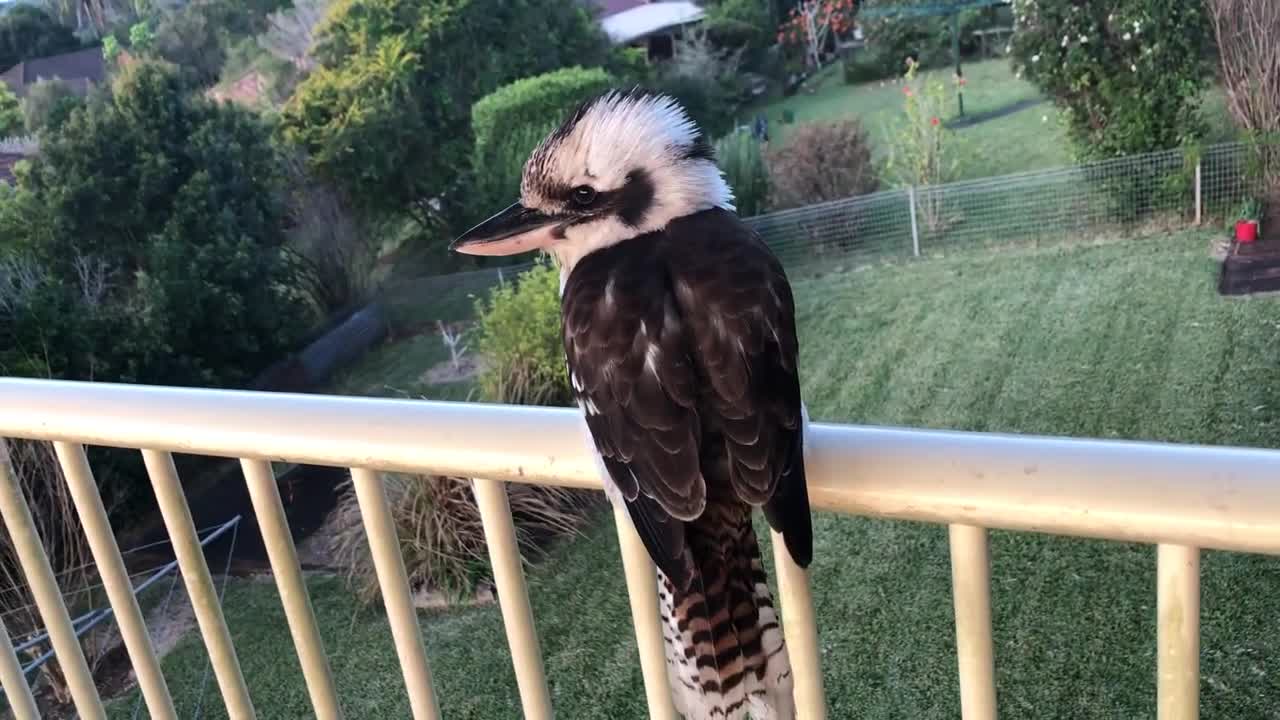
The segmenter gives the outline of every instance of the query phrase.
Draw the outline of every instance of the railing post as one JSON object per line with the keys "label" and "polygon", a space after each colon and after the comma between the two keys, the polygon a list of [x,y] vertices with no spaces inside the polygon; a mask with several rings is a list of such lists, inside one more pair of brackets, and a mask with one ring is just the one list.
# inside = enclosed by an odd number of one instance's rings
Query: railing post
{"label": "railing post", "polygon": [[1199,717],[1200,569],[1199,549],[1194,547],[1161,544],[1157,546],[1158,666],[1158,720],[1195,720]]}
{"label": "railing post", "polygon": [[342,714],[327,658],[272,468],[270,462],[259,460],[241,460],[241,465],[278,589],[311,700],[318,720],[340,720]]}
{"label": "railing post", "polygon": [[916,207],[916,188],[910,185],[907,189],[912,238],[913,252],[914,257],[920,257],[920,246]]}
{"label": "railing post", "polygon": [[522,565],[522,561],[506,488],[502,482],[477,478],[472,480],[473,491],[481,517],[518,686],[525,720],[550,720],[553,716],[542,657]]}
{"label": "railing post", "polygon": [[82,718],[89,720],[105,720],[106,714],[50,563],[15,471],[11,464],[7,443],[0,438],[0,516],[9,535],[31,593],[47,630],[50,641],[67,682],[76,710]]}
{"label": "railing post", "polygon": [[965,525],[950,525],[949,530],[962,716],[963,720],[993,720],[997,717],[990,593],[991,582],[988,532],[985,528]]}
{"label": "railing post", "polygon": [[440,713],[405,570],[401,550],[381,477],[376,471],[360,468],[352,468],[352,481],[368,540],[369,546],[411,705],[414,720],[439,720]]}
{"label": "railing post", "polygon": [[131,580],[125,566],[83,446],[64,442],[55,442],[54,447],[105,590],[120,627],[122,638],[136,674],[150,717],[156,720],[175,719],[177,715],[170,692],[165,681],[139,606]]}
{"label": "railing post", "polygon": [[4,690],[6,700],[16,720],[39,720],[39,713],[29,686],[23,673],[13,645],[2,618],[0,618],[0,685]]}
{"label": "railing post", "polygon": [[628,514],[614,505],[615,522],[619,537],[622,557],[645,687],[650,720],[680,720],[674,709],[672,690],[667,672],[663,633],[659,607],[656,569]]}
{"label": "railing post", "polygon": [[1198,158],[1196,163],[1194,175],[1194,191],[1195,213],[1195,221],[1196,225],[1200,225],[1202,221],[1202,160]]}
{"label": "railing post", "polygon": [[827,714],[816,622],[808,573],[795,563],[786,547],[783,536],[772,530],[771,535],[779,595],[783,631],[792,670],[797,717],[807,720],[824,720]]}
{"label": "railing post", "polygon": [[201,635],[207,648],[216,679],[230,718],[234,720],[250,720],[256,716],[220,603],[189,508],[170,452],[143,449],[142,454],[156,497],[194,612]]}

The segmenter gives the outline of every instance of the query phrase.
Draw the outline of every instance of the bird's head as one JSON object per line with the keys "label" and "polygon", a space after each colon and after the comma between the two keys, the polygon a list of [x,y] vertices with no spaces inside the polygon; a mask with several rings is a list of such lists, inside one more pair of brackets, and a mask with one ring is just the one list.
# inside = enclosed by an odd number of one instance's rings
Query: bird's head
{"label": "bird's head", "polygon": [[714,160],[709,142],[679,104],[668,96],[636,90],[625,92],[610,91],[583,104],[534,150],[523,169],[519,201],[463,234],[450,247],[457,252],[478,255],[510,255],[542,248],[557,258],[562,268],[569,269],[588,253],[646,233],[662,229],[672,220],[714,207],[732,208],[732,194]]}

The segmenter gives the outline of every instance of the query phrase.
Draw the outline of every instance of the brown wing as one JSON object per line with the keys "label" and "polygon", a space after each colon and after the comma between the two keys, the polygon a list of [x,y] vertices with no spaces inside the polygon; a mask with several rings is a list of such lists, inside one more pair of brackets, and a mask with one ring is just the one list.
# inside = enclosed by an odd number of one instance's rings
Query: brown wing
{"label": "brown wing", "polygon": [[[667,229],[591,253],[576,266],[566,284],[563,300],[564,336],[571,381],[595,443],[654,561],[677,585],[683,576],[684,522],[697,518],[705,508],[709,482],[717,488],[731,487],[744,502],[762,506],[771,525],[782,532],[795,560],[807,566],[811,553],[811,531],[803,467],[796,338],[791,292],[780,266],[764,245],[732,215],[722,211],[709,211],[673,222]],[[722,443],[730,459],[727,478],[704,466],[703,441]]]}

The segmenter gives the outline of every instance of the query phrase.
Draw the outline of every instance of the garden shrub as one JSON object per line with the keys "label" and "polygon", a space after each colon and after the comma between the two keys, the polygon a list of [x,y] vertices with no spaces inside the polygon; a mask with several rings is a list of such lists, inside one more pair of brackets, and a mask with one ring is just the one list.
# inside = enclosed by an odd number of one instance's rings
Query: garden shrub
{"label": "garden shrub", "polygon": [[487,402],[538,405],[572,405],[572,400],[565,360],[561,326],[559,287],[559,273],[549,260],[543,259],[512,281],[502,283],[491,291],[488,297],[477,300],[476,349],[484,359],[485,368],[479,378],[480,397]]}
{"label": "garden shrub", "polygon": [[7,84],[0,83],[0,139],[9,138],[25,135],[26,126],[20,102]]}
{"label": "garden shrub", "polygon": [[874,192],[878,188],[879,182],[873,161],[868,133],[856,118],[837,122],[805,124],[790,133],[786,146],[767,154],[767,168],[770,187],[769,207],[775,211]]}
{"label": "garden shrub", "polygon": [[[904,116],[890,135],[890,150],[886,166],[887,173],[898,185],[925,188],[941,185],[957,178],[959,167],[958,138],[945,122],[950,101],[947,88],[937,74],[920,75],[918,64],[910,63],[903,81]],[[917,196],[916,207],[926,228],[932,232],[941,231],[951,222],[951,214],[944,206],[944,195],[940,192],[924,192]]]}
{"label": "garden shrub", "polygon": [[[480,582],[491,577],[482,521],[468,479],[444,476],[387,474],[381,476],[410,586],[414,593],[437,592],[450,602],[473,596]],[[510,483],[506,489],[520,547],[526,559],[536,554],[549,538],[572,534],[580,527],[594,495],[585,492],[545,486]],[[369,548],[363,518],[353,490],[348,486],[342,493],[330,521],[334,531],[328,542],[334,561],[344,572],[348,585],[365,604],[376,602],[382,595]]]}
{"label": "garden shrub", "polygon": [[1203,51],[1210,31],[1206,11],[1201,3],[1169,3],[1162,0],[1017,0],[1014,6],[1016,31],[1012,43],[1015,67],[1065,110],[1077,155],[1084,159],[1102,158],[1171,148],[1203,136],[1204,126],[1199,110],[1201,92],[1210,78]]}
{"label": "garden shrub", "polygon": [[738,214],[742,217],[751,217],[765,212],[769,189],[769,179],[759,141],[748,132],[734,132],[718,140],[715,144],[715,157],[733,193]]}

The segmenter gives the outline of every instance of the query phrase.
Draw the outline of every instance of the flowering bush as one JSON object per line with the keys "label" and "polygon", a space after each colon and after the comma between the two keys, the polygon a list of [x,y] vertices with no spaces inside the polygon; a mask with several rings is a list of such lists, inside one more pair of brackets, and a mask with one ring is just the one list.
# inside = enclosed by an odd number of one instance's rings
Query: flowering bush
{"label": "flowering bush", "polygon": [[[954,133],[945,126],[943,119],[947,115],[948,89],[937,73],[921,77],[918,63],[911,62],[903,79],[904,120],[891,136],[891,145],[887,163],[888,172],[899,184],[920,187],[938,185],[954,179],[959,166],[957,139]],[[948,224],[941,193],[924,193],[918,198],[917,208],[930,231],[938,231]],[[963,82],[962,78],[952,78],[957,82]]]}
{"label": "flowering bush", "polygon": [[1201,3],[1158,0],[1014,0],[1015,30],[1011,48],[1015,67],[1065,110],[1078,154],[1083,157],[1106,157],[1170,148],[1202,134],[1202,124],[1198,111],[1200,93],[1209,75],[1203,57],[1209,34],[1208,20]]}
{"label": "flowering bush", "polygon": [[858,5],[852,0],[801,0],[790,12],[786,21],[780,26],[777,39],[780,44],[803,48],[807,61],[817,67],[821,67],[821,55],[831,37],[839,37],[852,29]]}

